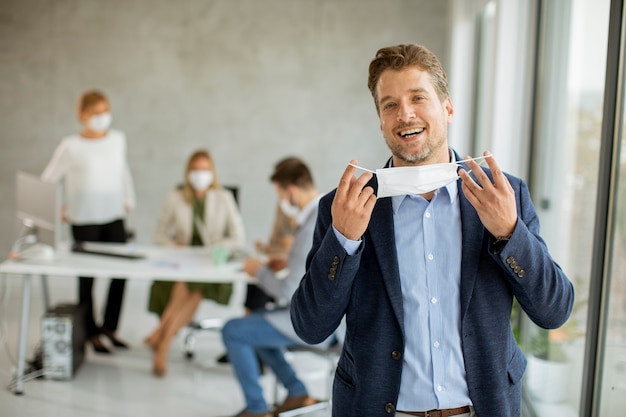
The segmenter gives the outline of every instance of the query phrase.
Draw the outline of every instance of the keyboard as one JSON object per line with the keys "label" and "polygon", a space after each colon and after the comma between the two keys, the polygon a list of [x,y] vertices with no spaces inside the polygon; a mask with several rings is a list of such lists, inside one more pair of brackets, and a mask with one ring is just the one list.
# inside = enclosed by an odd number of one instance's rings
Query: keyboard
{"label": "keyboard", "polygon": [[119,250],[94,249],[90,249],[86,248],[82,242],[77,242],[72,245],[72,252],[93,255],[114,257],[128,259],[145,259],[145,255],[140,253],[127,251],[127,252]]}

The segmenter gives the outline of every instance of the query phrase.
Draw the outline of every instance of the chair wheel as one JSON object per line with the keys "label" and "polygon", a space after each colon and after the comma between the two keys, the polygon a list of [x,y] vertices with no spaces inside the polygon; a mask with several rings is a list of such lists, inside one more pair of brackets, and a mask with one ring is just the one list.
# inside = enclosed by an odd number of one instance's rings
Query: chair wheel
{"label": "chair wheel", "polygon": [[188,360],[192,360],[194,357],[194,353],[192,352],[185,352],[185,358]]}

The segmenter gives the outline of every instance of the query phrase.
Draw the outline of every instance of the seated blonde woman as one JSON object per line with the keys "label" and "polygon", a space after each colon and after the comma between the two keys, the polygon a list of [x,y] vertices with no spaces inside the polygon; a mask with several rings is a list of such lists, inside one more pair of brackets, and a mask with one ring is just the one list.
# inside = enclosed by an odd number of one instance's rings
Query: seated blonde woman
{"label": "seated blonde woman", "polygon": [[[161,211],[155,234],[156,244],[179,246],[208,246],[217,245],[233,248],[243,247],[245,240],[243,222],[232,192],[221,187],[218,182],[215,167],[210,153],[205,150],[198,150],[191,155],[186,165],[184,183],[169,194]],[[174,337],[182,327],[191,322],[200,303],[204,298],[211,299],[221,304],[228,304],[232,290],[232,284],[185,282],[173,282],[155,281],[152,286],[150,295],[149,310],[160,315],[160,324],[144,341],[154,350],[154,374],[160,377],[165,375],[169,348]]]}

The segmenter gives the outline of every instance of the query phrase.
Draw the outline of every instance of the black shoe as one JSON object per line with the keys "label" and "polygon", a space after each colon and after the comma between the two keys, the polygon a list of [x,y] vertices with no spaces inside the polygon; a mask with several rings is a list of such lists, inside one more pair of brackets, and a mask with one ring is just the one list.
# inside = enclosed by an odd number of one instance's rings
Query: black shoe
{"label": "black shoe", "polygon": [[229,363],[229,361],[228,357],[226,353],[225,353],[221,355],[221,356],[217,358],[217,362],[221,364],[225,364]]}
{"label": "black shoe", "polygon": [[88,339],[88,340],[92,345],[94,349],[95,352],[105,354],[109,354],[113,353],[102,343],[98,336],[93,336]]}
{"label": "black shoe", "polygon": [[103,327],[100,330],[102,334],[106,336],[111,342],[115,347],[127,349],[129,348],[128,344],[122,341],[115,336],[114,332],[110,330]]}

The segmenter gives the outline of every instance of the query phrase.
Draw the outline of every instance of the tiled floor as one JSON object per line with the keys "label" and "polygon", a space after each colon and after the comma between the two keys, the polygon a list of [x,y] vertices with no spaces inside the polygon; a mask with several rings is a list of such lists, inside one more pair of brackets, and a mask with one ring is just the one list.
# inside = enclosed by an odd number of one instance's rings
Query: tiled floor
{"label": "tiled floor", "polygon": [[[156,318],[145,310],[149,283],[128,281],[119,335],[132,344],[130,350],[118,350],[112,355],[100,355],[88,350],[86,359],[71,381],[36,379],[25,383],[25,395],[17,396],[7,389],[14,373],[21,294],[20,279],[0,276],[0,380],[4,389],[0,390],[0,417],[24,416],[49,417],[122,417],[149,416],[153,417],[186,416],[210,417],[235,414],[244,407],[242,395],[229,365],[216,364],[215,358],[224,352],[219,333],[208,331],[201,333],[197,338],[195,358],[190,361],[184,358],[182,347],[182,335],[178,336],[170,353],[168,372],[165,378],[157,379],[151,375],[151,353],[141,342],[156,323]],[[298,353],[291,356],[296,369],[313,396],[322,397],[327,395],[326,379],[328,364],[323,359],[307,353]],[[40,336],[39,324],[43,313],[41,286],[36,280],[33,286],[28,355],[30,359]],[[204,302],[198,316],[232,317],[241,314],[242,289],[237,289],[230,307],[226,307]],[[75,280],[63,278],[50,279],[52,304],[69,300],[66,294],[75,294]],[[274,378],[269,371],[262,379],[268,401],[273,398]],[[100,278],[97,282],[96,293],[101,300],[106,288],[106,280]],[[327,417],[331,412],[325,411],[308,415],[314,417]]]}

